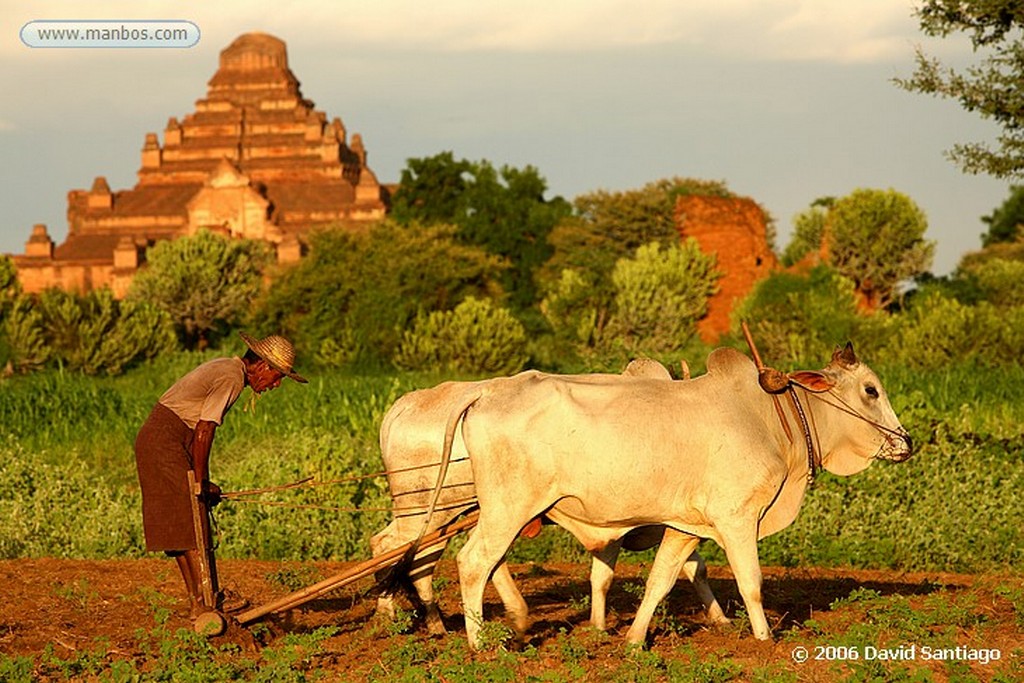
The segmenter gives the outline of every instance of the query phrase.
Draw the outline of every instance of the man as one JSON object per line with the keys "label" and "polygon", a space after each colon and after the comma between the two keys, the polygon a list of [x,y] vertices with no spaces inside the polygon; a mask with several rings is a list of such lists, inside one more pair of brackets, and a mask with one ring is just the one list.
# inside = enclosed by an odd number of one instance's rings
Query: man
{"label": "man", "polygon": [[257,395],[277,387],[285,376],[301,383],[308,382],[292,369],[295,357],[294,346],[286,339],[275,334],[259,340],[240,333],[248,349],[242,357],[220,358],[202,364],[184,376],[162,395],[139,432],[135,444],[136,463],[142,492],[143,521],[147,551],[162,551],[175,559],[188,591],[192,618],[222,606],[203,599],[201,563],[207,560],[214,587],[216,578],[212,552],[203,556],[198,550],[193,513],[194,495],[189,488],[188,472],[192,471],[201,488],[199,507],[201,518],[206,522],[208,509],[220,501],[220,489],[209,481],[209,456],[216,429],[247,385]]}

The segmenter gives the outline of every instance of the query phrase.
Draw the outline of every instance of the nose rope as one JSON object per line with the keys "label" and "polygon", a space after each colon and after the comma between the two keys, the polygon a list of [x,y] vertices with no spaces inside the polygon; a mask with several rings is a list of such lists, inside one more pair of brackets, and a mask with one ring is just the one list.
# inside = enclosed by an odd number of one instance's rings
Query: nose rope
{"label": "nose rope", "polygon": [[827,391],[838,403],[827,400],[820,394],[810,394],[826,405],[861,420],[876,429],[885,439],[871,459],[886,459],[886,453],[894,451],[896,447],[894,437],[899,439],[910,448],[909,433],[905,428],[895,429],[889,428],[874,421],[861,414],[846,401],[832,390]]}
{"label": "nose rope", "polygon": [[909,434],[905,429],[894,429],[886,427],[868,418],[861,414],[846,401],[831,389],[826,392],[839,403],[834,403],[825,399],[822,394],[811,393],[811,395],[826,404],[840,411],[857,418],[867,423],[883,434],[900,437],[905,439]]}

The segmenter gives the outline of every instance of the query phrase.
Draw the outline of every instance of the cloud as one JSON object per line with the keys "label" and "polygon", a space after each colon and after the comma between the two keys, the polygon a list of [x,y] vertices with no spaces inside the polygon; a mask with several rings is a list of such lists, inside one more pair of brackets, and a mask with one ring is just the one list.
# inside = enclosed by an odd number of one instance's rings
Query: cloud
{"label": "cloud", "polygon": [[[476,0],[381,0],[341,3],[331,0],[277,0],[271,13],[263,3],[235,0],[203,4],[145,0],[135,2],[104,0],[90,2],[86,12],[79,1],[53,0],[42,7],[46,10],[9,8],[3,21],[6,35],[14,35],[27,20],[50,18],[177,18],[193,20],[202,28],[204,41],[215,40],[220,50],[233,36],[255,29],[277,34],[292,45],[334,46],[342,50],[461,52],[492,51],[539,52],[580,52],[660,46],[682,47],[711,55],[746,60],[869,62],[909,53],[908,43],[920,37],[910,0],[859,0],[850,3],[833,0],[718,0],[706,3],[665,0],[518,0],[514,3],[480,2]],[[17,41],[4,41],[0,55],[31,52]],[[65,58],[81,51],[69,50]]]}

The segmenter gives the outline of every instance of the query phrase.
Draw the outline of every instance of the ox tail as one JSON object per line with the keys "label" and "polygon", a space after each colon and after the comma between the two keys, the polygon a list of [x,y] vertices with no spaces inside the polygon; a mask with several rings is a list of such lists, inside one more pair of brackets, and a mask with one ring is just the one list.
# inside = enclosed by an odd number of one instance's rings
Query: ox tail
{"label": "ox tail", "polygon": [[427,533],[445,481],[450,462],[456,430],[468,411],[483,395],[482,389],[478,389],[456,406],[449,415],[446,425],[443,446],[437,479],[430,503],[427,509],[422,527],[416,539],[412,543],[398,566],[403,569],[410,566],[424,537]]}

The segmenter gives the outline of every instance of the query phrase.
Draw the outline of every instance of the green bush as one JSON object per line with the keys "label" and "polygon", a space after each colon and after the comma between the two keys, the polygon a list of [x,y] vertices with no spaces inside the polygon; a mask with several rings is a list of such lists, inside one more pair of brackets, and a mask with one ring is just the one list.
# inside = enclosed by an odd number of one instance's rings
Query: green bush
{"label": "green bush", "polygon": [[593,300],[595,284],[591,273],[577,269],[567,268],[562,271],[559,279],[553,286],[552,290],[540,304],[541,311],[553,331],[557,342],[571,348],[586,348],[594,345],[599,328],[599,313],[602,309],[601,303]]}
{"label": "green bush", "polygon": [[324,230],[311,236],[310,255],[278,275],[252,316],[255,328],[262,333],[286,333],[296,344],[301,356],[318,356],[329,366],[387,367],[402,340],[402,335],[420,312],[448,310],[470,295],[487,298],[503,296],[497,279],[505,264],[479,247],[457,244],[452,226],[400,226],[387,221],[359,234],[338,230]]}
{"label": "green bush", "polygon": [[9,360],[13,368],[23,371],[36,369],[51,359],[69,369],[92,375],[100,373],[118,374],[127,367],[173,349],[176,343],[172,325],[167,315],[148,302],[116,301],[109,289],[101,289],[82,295],[51,288],[37,297],[19,296],[2,324]]}
{"label": "green bush", "polygon": [[604,301],[593,272],[576,268],[563,269],[559,280],[553,283],[540,308],[554,334],[555,342],[563,348],[560,354],[563,366],[570,351],[578,357],[591,360],[616,358],[611,364],[640,355],[660,355],[677,353],[692,341],[696,332],[696,322],[706,314],[708,298],[716,291],[715,283],[720,275],[714,268],[715,258],[704,254],[692,239],[681,244],[662,247],[657,241],[641,246],[632,257],[623,257],[616,262],[610,277],[613,286],[611,305]]}
{"label": "green bush", "polygon": [[663,353],[678,351],[696,334],[696,322],[707,313],[708,298],[717,290],[715,283],[720,275],[715,269],[715,257],[704,254],[692,237],[681,244],[662,249],[657,242],[641,246],[632,258],[619,259],[611,276],[615,287],[615,309],[608,327],[606,343],[610,343],[612,338],[632,353]]}
{"label": "green bush", "polygon": [[47,345],[43,332],[45,327],[42,316],[28,297],[20,296],[13,301],[3,318],[0,328],[0,363],[17,372],[29,372],[40,368],[52,357],[52,349]]}
{"label": "green bush", "polygon": [[806,274],[778,272],[759,282],[751,293],[738,305],[733,314],[733,331],[738,330],[740,321],[747,321],[762,357],[770,364],[775,363],[782,367],[785,363],[811,365],[819,364],[835,345],[853,341],[855,346],[866,351],[884,337],[887,320],[883,314],[867,315],[859,313],[853,283],[828,266],[818,266]]}
{"label": "green bush", "polygon": [[263,286],[263,272],[271,261],[271,251],[267,244],[261,241],[230,238],[202,229],[193,235],[159,242],[147,251],[147,264],[134,278],[128,295],[130,299],[154,304],[167,313],[179,331],[186,348],[204,348],[221,333],[242,321]]}
{"label": "green bush", "polygon": [[995,306],[1001,307],[1024,306],[1024,260],[994,258],[989,260],[980,261],[961,267],[959,275],[970,279],[980,292],[981,298]]}
{"label": "green bush", "polygon": [[450,311],[437,311],[418,318],[412,328],[404,333],[402,343],[395,356],[395,365],[405,369],[433,369],[466,374],[512,374],[522,369],[526,361],[526,335],[521,323],[506,309],[494,306],[491,302],[470,297]]}
{"label": "green bush", "polygon": [[893,342],[879,352],[880,359],[890,363],[901,363],[914,368],[940,368],[951,364],[976,363],[995,365],[1018,363],[1024,348],[1024,306],[1000,308],[984,301],[972,306],[946,296],[935,290],[914,298],[907,311],[892,320]]}

